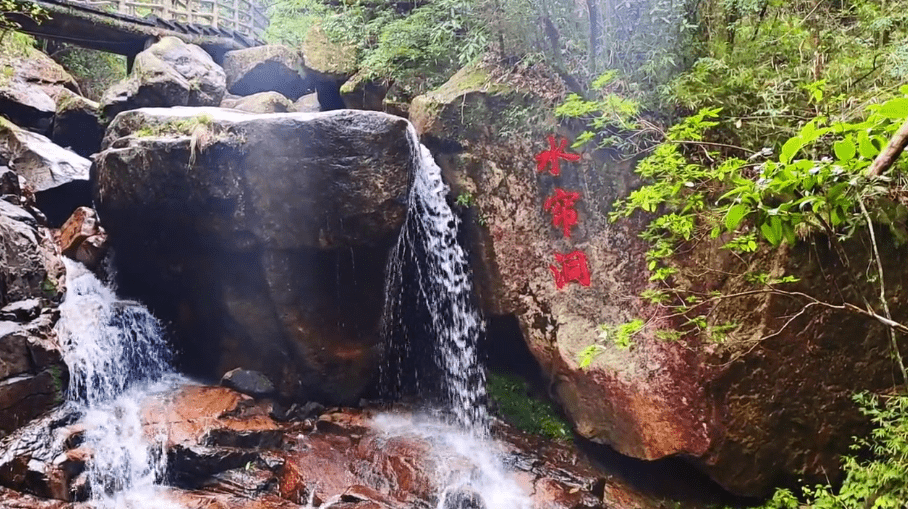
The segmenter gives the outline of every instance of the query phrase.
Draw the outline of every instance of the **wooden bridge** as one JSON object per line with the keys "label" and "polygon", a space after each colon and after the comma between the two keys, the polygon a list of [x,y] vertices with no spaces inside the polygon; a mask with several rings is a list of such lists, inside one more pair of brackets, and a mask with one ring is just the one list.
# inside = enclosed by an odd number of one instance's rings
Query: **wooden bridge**
{"label": "wooden bridge", "polygon": [[220,64],[226,51],[251,47],[264,44],[259,38],[269,24],[263,6],[255,0],[31,0],[49,13],[49,18],[39,23],[29,18],[12,14],[7,15],[11,21],[18,23],[22,32],[42,38],[69,43],[92,49],[126,55],[129,67],[136,55],[155,41],[165,36],[175,36],[186,42],[201,46]]}

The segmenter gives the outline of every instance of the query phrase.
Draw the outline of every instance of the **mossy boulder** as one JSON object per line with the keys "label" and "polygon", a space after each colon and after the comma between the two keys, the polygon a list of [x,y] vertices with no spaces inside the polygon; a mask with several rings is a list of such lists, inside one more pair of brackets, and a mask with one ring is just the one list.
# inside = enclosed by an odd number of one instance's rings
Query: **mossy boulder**
{"label": "mossy boulder", "polygon": [[384,101],[389,91],[389,84],[386,80],[371,79],[366,72],[359,72],[348,79],[340,88],[340,94],[346,108],[353,109],[380,111],[387,111]]}
{"label": "mossy boulder", "polygon": [[71,75],[61,66],[39,51],[27,46],[19,48],[4,48],[0,53],[0,113],[19,126],[44,134],[49,134],[56,107],[56,99],[65,91],[79,93],[79,87]]}
{"label": "mossy boulder", "polygon": [[218,106],[226,91],[226,77],[223,69],[200,47],[185,43],[174,37],[165,37],[136,56],[133,74],[106,91],[101,101],[102,112],[106,119],[112,119],[120,112],[143,107],[196,106]]}
{"label": "mossy boulder", "polygon": [[307,33],[302,46],[305,67],[315,73],[320,80],[328,80],[342,83],[357,71],[357,51],[355,45],[336,42],[332,41],[324,31],[320,24],[314,24]]}

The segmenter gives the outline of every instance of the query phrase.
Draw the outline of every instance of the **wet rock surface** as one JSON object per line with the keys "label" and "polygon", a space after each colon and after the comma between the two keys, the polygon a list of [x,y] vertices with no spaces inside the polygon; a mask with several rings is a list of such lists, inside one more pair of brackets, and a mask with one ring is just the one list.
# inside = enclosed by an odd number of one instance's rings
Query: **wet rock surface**
{"label": "wet rock surface", "polygon": [[[214,378],[238,366],[259,371],[272,380],[281,396],[295,401],[356,402],[377,368],[380,339],[378,329],[383,299],[385,259],[404,219],[410,152],[404,120],[379,113],[346,111],[329,113],[256,115],[218,109],[143,109],[121,114],[111,126],[96,165],[97,204],[117,256],[121,288],[151,306],[156,315],[175,324],[190,372]],[[162,134],[140,137],[132,134],[143,127]]]}

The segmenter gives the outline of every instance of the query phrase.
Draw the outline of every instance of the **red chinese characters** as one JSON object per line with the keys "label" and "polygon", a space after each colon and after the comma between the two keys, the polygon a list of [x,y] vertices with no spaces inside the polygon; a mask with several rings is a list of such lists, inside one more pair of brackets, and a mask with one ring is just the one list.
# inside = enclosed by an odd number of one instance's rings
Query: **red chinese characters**
{"label": "red chinese characters", "polygon": [[556,176],[560,175],[560,159],[573,162],[580,160],[580,155],[576,154],[572,154],[564,152],[566,148],[568,140],[564,138],[561,139],[560,144],[556,145],[556,140],[554,135],[549,135],[548,140],[550,148],[546,151],[541,152],[535,156],[537,163],[537,172],[542,172],[549,168],[551,175]]}
{"label": "red chinese characters", "polygon": [[549,268],[553,274],[557,288],[561,289],[570,282],[576,282],[583,286],[590,287],[590,275],[587,260],[585,254],[580,251],[576,251],[566,254],[555,253],[556,262],[562,266],[550,265]]}
{"label": "red chinese characters", "polygon": [[547,199],[544,205],[544,210],[553,214],[552,224],[557,227],[561,227],[566,237],[570,238],[570,231],[571,227],[577,224],[578,214],[574,207],[575,202],[580,199],[580,194],[576,192],[568,192],[560,188],[555,188],[555,195]]}
{"label": "red chinese characters", "polygon": [[[585,253],[577,250],[566,254],[554,253],[557,264],[548,265],[554,277],[556,286],[560,290],[570,283],[575,282],[585,287],[589,287],[591,283],[590,271]],[[562,229],[565,238],[571,238],[571,228],[578,224],[578,213],[575,207],[576,202],[581,199],[580,193],[569,191],[556,187],[554,195],[546,199],[543,205],[544,211],[552,214],[552,224]],[[565,152],[568,140],[562,137],[558,143],[554,135],[547,136],[549,149],[536,155],[537,172],[541,173],[547,170],[554,176],[560,176],[560,160],[575,162],[580,160],[580,155]]]}

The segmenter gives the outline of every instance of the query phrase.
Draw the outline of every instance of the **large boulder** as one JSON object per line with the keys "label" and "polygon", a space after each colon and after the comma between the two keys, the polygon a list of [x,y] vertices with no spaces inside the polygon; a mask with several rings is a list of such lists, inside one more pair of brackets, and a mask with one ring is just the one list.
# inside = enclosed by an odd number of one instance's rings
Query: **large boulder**
{"label": "large boulder", "polygon": [[225,73],[201,47],[185,43],[174,37],[165,37],[137,55],[135,60],[133,74],[106,91],[101,101],[102,112],[107,119],[113,119],[119,112],[144,107],[197,106],[218,106],[226,90]]}
{"label": "large boulder", "polygon": [[[660,340],[650,327],[632,338],[633,346],[623,348],[613,341],[617,327],[639,317],[660,323],[660,308],[639,297],[650,287],[646,253],[650,246],[639,237],[647,219],[635,216],[611,224],[607,219],[613,203],[639,184],[631,161],[615,161],[602,152],[584,153],[578,161],[560,158],[560,175],[552,175],[550,167],[537,168],[535,156],[551,149],[547,136],[560,134],[556,125],[533,112],[550,111],[553,105],[542,97],[513,94],[476,67],[464,70],[439,89],[413,101],[411,119],[436,156],[452,188],[471,209],[467,214],[478,288],[486,312],[493,317],[516,317],[526,343],[548,378],[550,388],[580,435],[611,446],[624,455],[650,460],[673,456],[684,456],[727,489],[741,495],[764,495],[776,483],[800,479],[819,481],[835,477],[840,454],[847,453],[851,437],[866,431],[866,424],[850,397],[861,390],[885,390],[892,385],[892,367],[883,326],[858,316],[813,306],[802,313],[803,302],[779,296],[759,295],[718,306],[709,317],[709,325],[736,324],[733,331],[724,330],[725,342]],[[803,281],[791,288],[837,302],[836,287],[847,295],[854,291],[839,263],[819,239],[816,250],[798,247],[762,262],[778,274],[797,272]],[[744,290],[722,274],[750,271],[717,245],[702,245],[683,261],[703,273],[689,276],[700,291],[731,293]],[[575,205],[577,223],[566,237],[562,225],[555,225],[547,202],[559,192],[578,193]],[[906,274],[896,255],[885,257],[888,290],[895,296],[905,291]],[[558,81],[532,83],[530,88],[557,97]],[[863,267],[868,258],[854,250],[852,263]],[[588,367],[582,367],[583,352],[595,344]],[[904,320],[908,306],[891,310]],[[570,142],[573,133],[560,131]]]}
{"label": "large boulder", "polygon": [[0,165],[6,165],[18,175],[25,179],[27,191],[34,194],[38,206],[46,216],[51,225],[58,226],[64,222],[72,211],[79,206],[90,204],[89,181],[90,161],[51,142],[48,138],[20,128],[0,118]]}
{"label": "large boulder", "polygon": [[104,134],[104,127],[99,119],[100,111],[100,104],[90,100],[69,91],[65,89],[58,97],[51,136],[52,141],[60,146],[67,147],[81,156],[87,157],[99,151],[101,140]]}
{"label": "large boulder", "polygon": [[307,32],[302,45],[302,50],[305,67],[317,76],[318,80],[342,83],[352,76],[357,70],[357,48],[355,44],[343,43],[332,41],[327,35],[320,24],[314,24]]}
{"label": "large boulder", "polygon": [[384,262],[406,214],[405,196],[411,155],[406,121],[380,113],[366,112],[251,114],[216,108],[142,109],[121,114],[109,128],[103,151],[96,158],[94,178],[97,205],[117,258],[121,289],[148,302],[159,317],[173,322],[179,336],[187,370],[214,378],[238,366],[261,372],[273,381],[282,397],[329,402],[355,401],[374,375],[380,351],[379,322],[384,299]]}
{"label": "large boulder", "polygon": [[224,68],[226,72],[228,91],[232,94],[243,96],[272,91],[277,92],[293,101],[314,90],[313,80],[303,65],[303,56],[297,51],[282,45],[266,45],[227,52],[224,58]]}
{"label": "large boulder", "polygon": [[78,93],[79,89],[75,80],[58,64],[46,55],[30,47],[0,53],[0,66],[5,70],[0,75],[0,112],[16,124],[43,134],[49,134],[56,107],[56,102],[60,94],[65,90]]}

